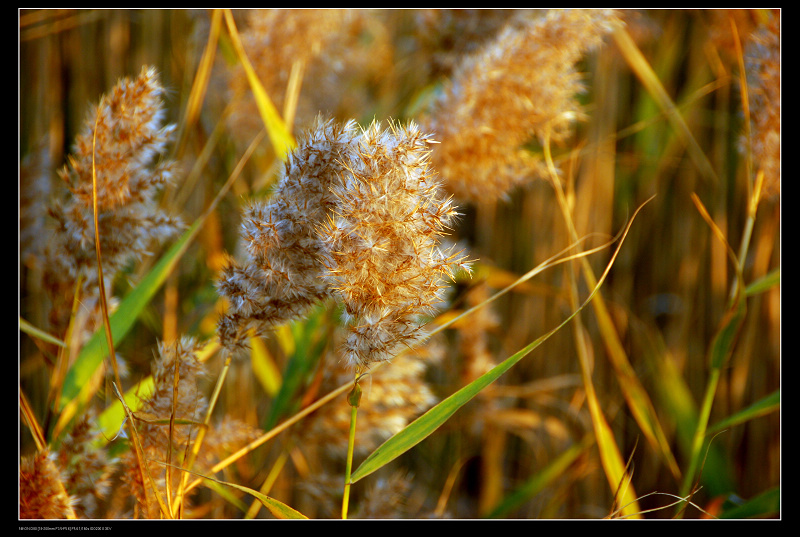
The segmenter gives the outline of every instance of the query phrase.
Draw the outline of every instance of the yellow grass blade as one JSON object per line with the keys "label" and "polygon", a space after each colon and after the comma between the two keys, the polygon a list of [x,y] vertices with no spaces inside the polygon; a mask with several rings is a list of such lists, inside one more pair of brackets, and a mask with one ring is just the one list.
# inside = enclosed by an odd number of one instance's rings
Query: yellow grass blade
{"label": "yellow grass blade", "polygon": [[[636,375],[631,365],[601,294],[597,293],[592,303],[599,329],[610,360],[626,402],[647,440],[662,456],[674,477],[680,480],[680,472],[666,436],[660,425],[652,401]],[[545,159],[551,174],[551,181],[555,189],[564,220],[573,238],[577,237],[577,232],[563,188],[552,159],[548,134],[543,145]],[[581,261],[585,280],[590,287],[596,287],[597,280],[587,259],[582,256]],[[578,320],[577,347],[581,352],[583,345],[581,338],[580,320]],[[605,427],[599,420],[597,424],[601,428]],[[603,435],[598,435],[598,441],[604,439]],[[590,378],[583,379],[590,382]]]}
{"label": "yellow grass blade", "polygon": [[283,120],[278,113],[273,103],[259,79],[246,54],[230,10],[226,9],[224,13],[226,24],[235,50],[244,69],[258,108],[275,151],[280,159],[285,160],[286,156],[296,145],[295,141]]}

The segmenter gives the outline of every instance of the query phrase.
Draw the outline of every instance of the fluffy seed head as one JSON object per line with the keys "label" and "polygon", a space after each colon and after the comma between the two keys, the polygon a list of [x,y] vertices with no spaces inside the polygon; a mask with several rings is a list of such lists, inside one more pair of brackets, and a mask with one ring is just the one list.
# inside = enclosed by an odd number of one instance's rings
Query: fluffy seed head
{"label": "fluffy seed head", "polygon": [[434,133],[441,144],[433,150],[433,165],[442,175],[446,186],[457,198],[467,201],[484,202],[506,197],[512,188],[530,178],[544,175],[545,167],[522,146],[550,131],[554,143],[562,140],[571,133],[572,124],[583,115],[574,97],[583,90],[576,64],[582,54],[598,45],[603,37],[621,22],[613,10],[569,10],[553,9],[543,16],[533,16],[523,23],[517,20],[503,28],[493,40],[488,42],[477,52],[465,58],[455,69],[451,80],[423,124],[425,131]]}
{"label": "fluffy seed head", "polygon": [[19,500],[20,504],[19,516],[23,519],[54,519],[75,518],[73,507],[75,499],[67,494],[62,479],[61,472],[56,463],[52,454],[49,450],[43,450],[34,455],[21,458],[19,474],[20,478]]}
{"label": "fluffy seed head", "polygon": [[163,91],[154,68],[144,67],[136,79],[122,79],[88,115],[83,130],[77,138],[67,166],[59,172],[70,191],[70,196],[50,207],[49,213],[55,223],[51,239],[45,249],[45,285],[54,301],[52,320],[56,331],[60,332],[65,323],[64,312],[69,315],[75,283],[82,275],[84,283],[81,299],[91,310],[97,298],[95,235],[93,216],[93,163],[96,176],[99,235],[105,279],[110,282],[116,273],[131,260],[146,255],[152,244],[162,242],[176,234],[182,226],[178,218],[170,216],[157,206],[155,198],[158,189],[173,179],[175,163],[168,160],[156,161],[166,150],[166,145],[174,129],[173,125],[162,126],[164,114],[162,99]]}
{"label": "fluffy seed head", "polygon": [[322,277],[321,246],[316,235],[316,226],[329,212],[333,205],[331,185],[340,178],[342,155],[347,153],[358,133],[354,122],[341,124],[321,119],[299,139],[298,146],[288,157],[276,188],[268,201],[252,201],[244,208],[241,233],[246,254],[241,266],[231,258],[218,283],[219,294],[229,300],[229,310],[220,320],[219,335],[222,343],[228,350],[243,347],[250,328],[260,333],[269,328],[301,317],[315,303],[330,296],[330,291]]}
{"label": "fluffy seed head", "polygon": [[443,195],[429,165],[430,138],[413,123],[404,126],[392,124],[385,130],[376,122],[363,132],[345,163],[341,181],[332,186],[336,209],[319,229],[318,235],[325,247],[327,280],[343,301],[350,334],[345,344],[345,355],[350,365],[364,367],[372,362],[390,359],[402,345],[407,345],[421,337],[420,317],[431,313],[442,298],[443,276],[452,276],[456,267],[465,265],[463,256],[440,249],[439,239],[456,213],[448,198]]}
{"label": "fluffy seed head", "polygon": [[764,172],[763,196],[768,197],[777,197],[780,193],[781,162],[781,63],[780,20],[778,16],[773,16],[767,23],[752,34],[745,47],[745,68],[747,73],[748,93],[750,104],[751,140],[742,140],[742,151],[750,150],[758,168]]}
{"label": "fluffy seed head", "polygon": [[270,327],[301,317],[314,303],[333,296],[342,301],[350,333],[344,348],[348,363],[360,367],[392,357],[400,345],[409,344],[421,337],[420,317],[431,312],[442,296],[442,276],[451,276],[457,267],[467,267],[462,255],[440,248],[440,237],[456,213],[448,197],[444,196],[429,164],[430,139],[413,122],[405,126],[391,124],[385,130],[376,122],[361,131],[352,120],[342,125],[322,119],[299,140],[298,147],[289,156],[277,188],[268,202],[254,202],[245,208],[241,232],[247,256],[241,266],[231,259],[218,284],[220,295],[228,299],[230,309],[220,320],[219,335],[223,346],[231,351],[245,346],[249,329],[260,333]]}

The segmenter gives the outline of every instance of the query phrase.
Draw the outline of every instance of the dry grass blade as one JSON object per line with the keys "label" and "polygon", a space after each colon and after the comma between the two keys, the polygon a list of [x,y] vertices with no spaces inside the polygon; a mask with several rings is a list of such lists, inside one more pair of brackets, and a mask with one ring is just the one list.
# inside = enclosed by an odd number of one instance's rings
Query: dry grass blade
{"label": "dry grass blade", "polygon": [[[662,455],[674,477],[680,480],[680,472],[666,436],[658,420],[653,403],[635,373],[603,299],[602,293],[598,293],[592,304],[609,357],[628,405],[647,439]],[[577,233],[568,202],[560,179],[554,165],[550,149],[549,128],[543,145],[546,163],[550,172],[550,179],[556,193],[563,218],[573,240],[577,239]],[[584,276],[588,285],[593,288],[596,284],[596,278],[586,258],[581,259]],[[581,352],[584,348],[581,338],[582,331],[579,324],[576,324],[577,349]],[[576,285],[573,278],[573,294]]]}
{"label": "dry grass blade", "polygon": [[[343,384],[336,389],[306,407],[301,411],[286,420],[266,433],[216,464],[211,469],[211,474],[223,469],[239,459],[270,440],[321,407],[343,394],[352,388],[352,382]],[[202,481],[198,479],[189,484],[186,488],[186,493],[196,487]]]}
{"label": "dry grass blade", "polygon": [[[673,494],[661,492],[652,492],[643,495],[638,498],[638,501],[651,496],[661,495],[677,499],[675,501],[665,505],[649,509],[638,511],[635,515],[642,515],[647,513],[661,511],[677,505],[686,506],[686,505],[691,506],[708,516],[710,518],[717,518],[712,515],[690,500],[691,496],[683,497]],[[605,518],[624,519],[632,517],[629,515],[622,514],[622,507]]]}
{"label": "dry grass blade", "polygon": [[23,421],[26,423],[32,434],[38,451],[40,451],[46,447],[47,443],[44,434],[32,409],[30,403],[21,388],[19,391],[19,405]]}
{"label": "dry grass blade", "polygon": [[[224,481],[183,468],[175,467],[183,472],[194,475],[200,480],[207,480],[219,484],[234,488],[250,495],[259,500],[276,518],[283,519],[308,519],[304,515],[291,507],[258,491],[233,483]],[[158,461],[152,461],[168,465],[170,464]]]}
{"label": "dry grass blade", "polygon": [[431,322],[431,328],[426,337],[430,337],[456,324],[480,309],[486,307],[493,302],[526,282],[542,272],[557,265],[595,253],[607,248],[611,244],[622,237],[621,235],[599,246],[573,254],[566,254],[590,238],[588,235],[576,241],[544,261],[485,300],[471,307],[455,316],[445,316]]}
{"label": "dry grass blade", "polygon": [[101,108],[98,107],[93,135],[92,158],[92,198],[93,210],[94,232],[98,279],[99,287],[99,294],[102,311],[102,319],[106,337],[108,355],[117,384],[121,385],[119,370],[116,359],[115,349],[110,325],[106,292],[103,271],[98,209],[97,178],[95,163],[95,157],[97,126],[99,122]]}
{"label": "dry grass blade", "polygon": [[[125,411],[128,422],[130,426],[136,456],[141,475],[145,495],[147,495],[149,489],[155,497],[162,515],[171,519],[171,509],[167,507],[156,485],[147,465],[138,432],[134,424],[135,422],[133,414],[125,401],[116,384],[112,382],[113,392],[122,405]],[[149,517],[152,518],[153,514],[149,512]]]}
{"label": "dry grass blade", "polygon": [[194,79],[185,111],[185,118],[181,123],[182,133],[176,146],[176,155],[182,155],[187,134],[189,130],[197,121],[209,83],[222,24],[222,11],[214,8],[209,36]]}

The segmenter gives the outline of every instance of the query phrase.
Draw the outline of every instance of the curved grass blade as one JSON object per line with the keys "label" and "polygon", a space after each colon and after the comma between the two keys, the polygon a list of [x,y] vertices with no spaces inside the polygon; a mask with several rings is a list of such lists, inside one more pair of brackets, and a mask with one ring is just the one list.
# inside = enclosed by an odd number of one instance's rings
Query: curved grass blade
{"label": "curved grass blade", "polygon": [[259,111],[275,151],[281,160],[285,160],[286,155],[295,147],[296,143],[288,128],[278,113],[273,103],[259,79],[246,54],[237,29],[230,9],[224,9],[225,21],[236,53],[244,69]]}
{"label": "curved grass blade", "polygon": [[736,270],[733,293],[728,309],[724,314],[710,347],[708,355],[709,367],[709,374],[693,437],[688,470],[685,474],[681,489],[681,496],[687,495],[700,465],[707,436],[708,422],[723,369],[731,354],[747,311],[746,300],[740,264],[721,230],[712,219],[697,195],[693,193],[692,199],[701,215],[706,221],[713,232],[725,247],[732,264]]}
{"label": "curved grass blade", "polygon": [[554,329],[534,341],[493,368],[483,375],[442,401],[410,424],[404,429],[386,441],[364,460],[351,477],[352,484],[377,470],[412,448],[431,434],[443,424],[460,408],[507,371],[524,357],[564,326],[575,316],[576,311]]}
{"label": "curved grass blade", "polygon": [[[234,488],[252,496],[259,500],[274,516],[280,519],[307,519],[306,516],[289,506],[280,501],[270,497],[255,490],[233,483],[219,480],[187,469],[172,465],[168,465],[175,468],[216,484],[223,485]],[[166,463],[158,461],[162,464],[166,465]]]}
{"label": "curved grass blade", "polygon": [[715,433],[730,427],[744,423],[752,419],[763,416],[780,409],[780,390],[776,390],[762,399],[742,410],[716,423],[708,429],[708,434]]}
{"label": "curved grass blade", "polygon": [[780,514],[780,487],[775,487],[764,492],[741,505],[723,512],[718,518],[725,519],[760,518]]}
{"label": "curved grass blade", "polygon": [[[659,452],[675,478],[680,479],[680,471],[665,434],[656,415],[655,408],[647,392],[634,371],[610,314],[601,294],[597,294],[592,303],[601,338],[607,351],[607,355],[616,375],[620,389],[633,416],[649,443]],[[566,223],[574,239],[578,236],[566,196],[554,164],[550,150],[549,132],[547,132],[543,146],[546,163],[551,174],[553,186]],[[581,257],[581,262],[585,280],[589,287],[596,287],[596,278],[586,257]],[[597,439],[605,460],[619,459],[618,455],[611,453],[617,450],[615,445],[605,449],[604,441],[608,436],[604,434],[598,434]],[[607,427],[601,423],[605,421],[598,404],[590,404],[590,408],[599,408],[592,414],[598,431]],[[587,397],[592,398],[595,390],[587,385]],[[607,463],[607,467],[620,468],[620,463]],[[583,382],[591,384],[591,379],[587,377]],[[584,347],[580,343],[579,350]],[[605,457],[607,453],[611,458]]]}
{"label": "curved grass blade", "polygon": [[377,470],[412,448],[431,434],[443,424],[460,408],[559,330],[569,322],[592,301],[607,277],[624,241],[625,237],[641,207],[640,206],[629,222],[621,236],[620,241],[607,266],[588,298],[570,315],[556,327],[532,342],[487,372],[442,401],[411,423],[404,429],[387,440],[365,459],[352,475],[350,483],[354,483]]}

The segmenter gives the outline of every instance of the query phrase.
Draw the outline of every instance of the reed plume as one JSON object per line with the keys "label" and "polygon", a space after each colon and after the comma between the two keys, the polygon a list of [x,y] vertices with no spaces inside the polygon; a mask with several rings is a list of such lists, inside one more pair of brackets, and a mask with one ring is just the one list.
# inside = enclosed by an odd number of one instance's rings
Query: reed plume
{"label": "reed plume", "polygon": [[75,499],[74,510],[78,518],[97,518],[100,503],[107,499],[112,488],[112,477],[117,465],[117,460],[105,449],[98,448],[98,441],[102,439],[101,432],[92,425],[97,422],[95,412],[89,412],[74,426],[55,454],[55,461],[62,472],[65,490]]}
{"label": "reed plume", "polygon": [[[377,85],[391,65],[391,48],[386,40],[378,18],[369,9],[257,9],[248,11],[241,36],[244,48],[259,78],[278,109],[284,111],[288,125],[295,125],[301,130],[310,127],[319,113],[341,119],[364,113],[365,103],[371,102],[370,87]],[[243,95],[232,112],[230,122],[243,139],[249,139],[263,127],[249,91],[248,82],[241,69],[237,68],[231,74],[228,93],[232,98]],[[299,81],[303,89],[296,96],[296,109],[293,103],[292,85]]]}
{"label": "reed plume", "polygon": [[20,461],[19,517],[23,519],[54,519],[77,518],[73,509],[76,500],[66,492],[61,471],[55,461],[54,456],[47,448],[33,455],[24,457]]}
{"label": "reed plume", "polygon": [[431,139],[413,122],[405,126],[391,124],[385,131],[376,122],[365,130],[347,160],[341,181],[334,186],[335,209],[319,230],[326,252],[327,279],[343,301],[345,320],[350,333],[344,345],[345,359],[353,366],[364,368],[371,363],[390,359],[405,345],[410,345],[423,336],[420,318],[433,312],[442,299],[444,277],[454,277],[455,269],[468,267],[462,253],[440,248],[440,237],[457,213],[449,198],[443,195],[429,161]]}
{"label": "reed plume", "polygon": [[170,124],[162,127],[165,113],[162,100],[164,92],[154,68],[144,66],[136,79],[123,78],[88,114],[83,129],[76,139],[68,164],[61,169],[59,175],[69,189],[69,196],[52,204],[49,213],[56,226],[44,253],[44,283],[53,302],[51,320],[57,333],[62,333],[70,313],[76,282],[81,278],[83,282],[79,291],[83,305],[90,313],[90,329],[100,314],[93,211],[93,168],[96,174],[98,222],[104,281],[111,282],[118,271],[131,261],[146,255],[153,244],[161,243],[175,235],[182,226],[178,218],[168,215],[156,203],[155,197],[159,189],[174,179],[176,165],[174,161],[162,159],[175,126]]}
{"label": "reed plume", "polygon": [[231,259],[218,283],[219,294],[229,301],[229,309],[220,320],[218,333],[223,346],[231,351],[245,346],[250,329],[259,335],[271,327],[301,317],[314,303],[333,297],[342,301],[350,335],[344,345],[346,360],[355,367],[391,358],[403,344],[409,345],[422,336],[419,316],[431,313],[443,294],[442,276],[452,276],[457,266],[467,267],[462,255],[439,248],[439,237],[456,212],[448,199],[442,195],[428,161],[430,139],[413,123],[406,126],[393,125],[384,131],[377,122],[360,131],[353,120],[342,125],[321,120],[299,140],[298,148],[289,156],[276,189],[269,202],[251,202],[244,210],[242,234],[248,255],[241,266]]}
{"label": "reed plume", "polygon": [[[177,490],[178,480],[183,477],[181,472],[166,467],[165,463],[179,465],[197,434],[197,425],[186,424],[186,420],[201,422],[208,403],[196,385],[204,372],[203,364],[196,358],[201,346],[191,338],[184,337],[171,344],[161,343],[156,357],[152,364],[153,393],[142,400],[140,413],[151,418],[147,421],[143,420],[135,424],[144,455],[148,460],[146,469],[153,478],[158,492],[162,498],[166,497],[166,487]],[[124,470],[123,478],[129,485],[128,494],[133,496],[144,513],[157,513],[158,508],[148,480],[142,481],[143,477],[138,467],[134,450],[132,448],[122,456],[121,464]],[[169,421],[171,416],[183,424],[177,424],[170,431]],[[177,398],[174,389],[177,375]]]}
{"label": "reed plume", "polygon": [[780,18],[772,15],[766,23],[752,33],[747,41],[744,52],[747,79],[750,115],[750,140],[742,140],[743,151],[750,150],[758,168],[764,172],[763,196],[768,197],[777,197],[780,193],[781,165],[781,62]]}
{"label": "reed plume", "polygon": [[568,10],[554,9],[541,16],[530,16],[523,24],[518,21],[507,25],[478,51],[464,58],[454,71],[452,78],[422,123],[424,130],[433,133],[441,143],[432,153],[433,166],[441,173],[446,188],[462,201],[489,202],[505,198],[514,187],[536,177],[545,177],[544,164],[524,146],[533,141],[541,141],[548,131],[554,143],[562,142],[571,134],[574,122],[582,118],[583,112],[575,97],[584,90],[577,64],[584,54],[600,44],[603,36],[621,22],[614,10]]}
{"label": "reed plume", "polygon": [[478,52],[485,43],[495,37],[505,25],[523,21],[533,13],[531,9],[448,9],[434,8],[414,10],[415,39],[421,52],[425,57],[423,65],[429,69],[429,77],[450,76],[464,56]]}
{"label": "reed plume", "polygon": [[222,345],[229,351],[245,347],[249,329],[260,335],[270,328],[303,316],[312,305],[332,295],[323,277],[322,248],[316,234],[316,228],[334,204],[331,188],[333,183],[339,180],[343,156],[354,142],[358,132],[354,122],[338,124],[331,120],[320,120],[298,140],[298,147],[288,157],[274,192],[268,201],[253,200],[244,207],[241,233],[246,252],[245,258],[241,264],[230,258],[217,284],[219,295],[227,299],[230,308],[220,319],[218,332]]}

